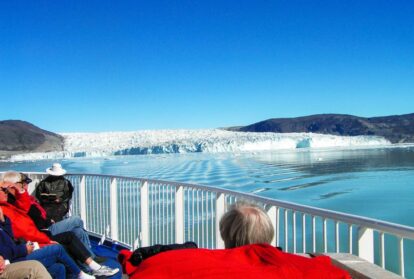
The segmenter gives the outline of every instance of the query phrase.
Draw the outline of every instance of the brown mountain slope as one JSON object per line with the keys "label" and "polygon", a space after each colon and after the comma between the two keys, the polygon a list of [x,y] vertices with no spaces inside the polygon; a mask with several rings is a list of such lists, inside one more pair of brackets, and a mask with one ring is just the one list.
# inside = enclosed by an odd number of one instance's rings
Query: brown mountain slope
{"label": "brown mountain slope", "polygon": [[414,113],[412,114],[365,118],[351,115],[335,114],[323,114],[292,118],[282,118],[270,119],[246,126],[234,128],[230,128],[230,130],[257,132],[276,132],[281,133],[304,132],[308,132],[348,136],[365,135],[375,135],[385,137],[393,143],[403,143],[414,142]]}
{"label": "brown mountain slope", "polygon": [[41,129],[27,122],[18,120],[7,120],[5,121],[0,121],[0,152],[3,156],[20,153],[33,152],[43,152],[63,150],[63,137],[54,133]]}

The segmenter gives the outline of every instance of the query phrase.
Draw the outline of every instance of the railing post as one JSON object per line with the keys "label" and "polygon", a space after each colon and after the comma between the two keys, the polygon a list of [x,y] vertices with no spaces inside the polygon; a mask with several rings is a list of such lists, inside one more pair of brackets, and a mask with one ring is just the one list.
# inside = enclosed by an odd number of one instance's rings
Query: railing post
{"label": "railing post", "polygon": [[271,243],[271,245],[276,247],[276,243],[277,227],[277,210],[276,206],[271,206],[266,210],[269,217],[272,223],[274,230],[275,233]]}
{"label": "railing post", "polygon": [[86,180],[85,176],[82,176],[81,178],[79,190],[80,207],[79,212],[80,210],[80,216],[83,221],[85,225],[85,229],[88,229],[88,224],[86,208]]}
{"label": "railing post", "polygon": [[141,236],[140,234],[141,240],[141,246],[143,247],[148,246],[150,245],[149,234],[150,230],[149,229],[149,195],[148,182],[144,181],[141,186],[140,200],[141,202]]}
{"label": "railing post", "polygon": [[28,190],[27,190],[30,195],[34,195],[34,190],[35,192],[36,187],[40,182],[42,180],[42,176],[40,174],[36,174],[28,173],[29,177],[33,180],[32,181],[28,186]]}
{"label": "railing post", "polygon": [[182,186],[178,186],[180,187],[176,188],[175,195],[175,242],[178,243],[184,243],[184,189]]}
{"label": "railing post", "polygon": [[216,221],[216,247],[214,248],[220,249],[224,248],[224,242],[221,237],[220,232],[219,226],[220,220],[223,215],[225,212],[225,194],[221,193],[217,193],[216,200],[216,217],[215,215]]}
{"label": "railing post", "polygon": [[372,263],[374,263],[374,237],[373,230],[369,228],[360,228],[358,232],[358,256]]}
{"label": "railing post", "polygon": [[328,235],[327,223],[327,219],[323,218],[323,248],[324,253],[327,253],[328,251],[328,238],[327,233]]}
{"label": "railing post", "polygon": [[110,231],[111,233],[111,239],[114,240],[119,240],[118,237],[118,201],[117,203],[118,197],[117,180],[118,179],[114,178],[111,180],[110,189],[110,207],[111,227]]}
{"label": "railing post", "polygon": [[398,237],[398,241],[399,243],[398,245],[399,257],[400,275],[403,277],[405,277],[405,270],[404,259],[405,261],[404,252],[404,239],[402,237]]}

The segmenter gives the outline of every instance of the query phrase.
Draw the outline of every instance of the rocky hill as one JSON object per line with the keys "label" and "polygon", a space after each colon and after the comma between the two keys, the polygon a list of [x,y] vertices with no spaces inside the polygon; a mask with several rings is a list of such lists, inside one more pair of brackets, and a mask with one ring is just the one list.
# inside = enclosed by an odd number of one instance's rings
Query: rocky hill
{"label": "rocky hill", "polygon": [[27,122],[18,120],[8,120],[4,121],[0,121],[0,157],[4,158],[14,154],[30,152],[39,152],[58,151],[63,150],[63,137],[54,133],[41,129]]}
{"label": "rocky hill", "polygon": [[364,118],[351,115],[335,114],[323,114],[292,118],[280,118],[270,119],[246,126],[229,128],[229,130],[237,131],[256,132],[275,132],[280,133],[307,132],[338,135],[345,136],[368,135],[375,135],[384,137],[394,143],[414,143],[414,113],[410,114],[379,117]]}

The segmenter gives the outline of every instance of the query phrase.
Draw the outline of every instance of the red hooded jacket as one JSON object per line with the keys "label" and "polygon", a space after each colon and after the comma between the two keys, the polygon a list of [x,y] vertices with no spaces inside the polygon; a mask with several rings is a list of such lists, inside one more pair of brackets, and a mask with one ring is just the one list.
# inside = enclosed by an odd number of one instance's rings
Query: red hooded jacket
{"label": "red hooded jacket", "polygon": [[11,219],[12,223],[12,229],[16,238],[20,238],[21,237],[28,241],[37,242],[40,244],[50,244],[50,238],[44,233],[38,230],[36,226],[32,220],[27,214],[24,210],[18,208],[13,205],[6,202],[0,202],[0,205],[2,209],[4,214]]}
{"label": "red hooded jacket", "polygon": [[232,278],[243,279],[263,279],[270,278],[274,279],[285,278],[310,278],[351,279],[350,275],[346,272],[332,265],[329,257],[325,256],[320,256],[313,258],[307,258],[300,256],[283,252],[274,247],[267,244],[253,244],[231,249],[212,250],[206,249],[187,249],[164,252],[152,257],[146,259],[138,266],[133,266],[127,261],[132,252],[125,250],[121,251],[122,265],[127,268],[127,273],[131,275],[130,279],[154,279],[169,278],[173,279],[177,278],[184,279],[190,278],[205,279],[209,278],[222,279]]}

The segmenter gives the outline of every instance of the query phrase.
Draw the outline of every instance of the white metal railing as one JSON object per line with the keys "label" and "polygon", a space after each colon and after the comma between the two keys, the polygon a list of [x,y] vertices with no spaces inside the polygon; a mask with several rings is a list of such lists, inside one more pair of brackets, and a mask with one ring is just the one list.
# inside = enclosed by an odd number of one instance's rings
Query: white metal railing
{"label": "white metal railing", "polygon": [[[97,234],[105,234],[113,240],[131,247],[189,241],[195,241],[200,247],[211,248],[223,248],[224,244],[220,237],[218,223],[228,205],[240,199],[252,201],[262,205],[267,211],[273,223],[276,234],[272,244],[282,247],[284,251],[297,253],[342,252],[356,254],[367,260],[399,274],[404,277],[406,264],[414,262],[414,228],[377,220],[263,197],[212,187],[182,183],[148,179],[114,176],[86,174],[71,174],[66,176],[73,183],[75,190],[72,205],[72,214],[81,216],[90,232]],[[41,173],[28,173],[33,180],[32,187],[46,175]]]}

